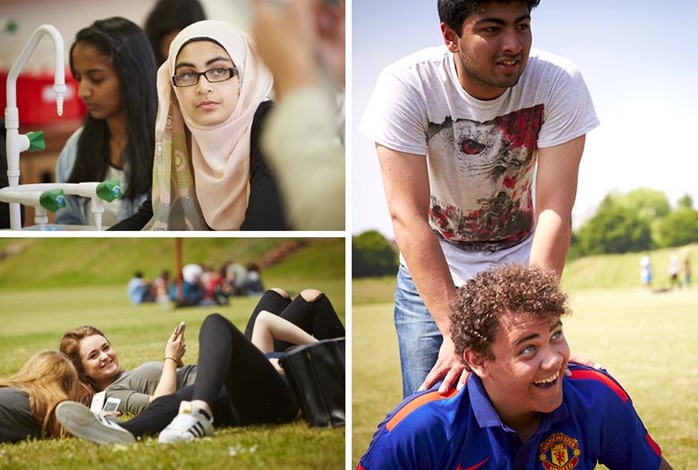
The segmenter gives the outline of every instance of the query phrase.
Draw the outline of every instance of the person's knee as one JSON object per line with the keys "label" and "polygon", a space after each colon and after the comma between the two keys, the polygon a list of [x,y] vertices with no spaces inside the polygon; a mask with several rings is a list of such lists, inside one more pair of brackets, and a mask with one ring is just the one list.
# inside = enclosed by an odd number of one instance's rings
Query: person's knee
{"label": "person's knee", "polygon": [[260,311],[256,318],[255,322],[255,326],[266,325],[268,324],[270,320],[270,316],[275,315],[270,312],[266,310],[261,310],[263,311]]}
{"label": "person's knee", "polygon": [[230,323],[230,321],[219,313],[214,313],[207,316],[203,321],[201,329],[214,328],[218,328],[225,324]]}
{"label": "person's knee", "polygon": [[323,292],[316,289],[306,289],[302,291],[301,290],[300,296],[307,302],[313,302],[317,300],[322,294],[323,296]]}
{"label": "person's knee", "polygon": [[276,293],[282,297],[285,298],[289,298],[289,294],[284,290],[280,288],[275,287],[268,289],[268,290]]}

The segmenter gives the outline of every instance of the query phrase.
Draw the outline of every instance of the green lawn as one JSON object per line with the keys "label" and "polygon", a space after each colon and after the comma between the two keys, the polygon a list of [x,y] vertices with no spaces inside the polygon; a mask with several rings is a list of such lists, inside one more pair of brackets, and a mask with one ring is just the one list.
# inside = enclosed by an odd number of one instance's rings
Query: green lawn
{"label": "green lawn", "polygon": [[[120,268],[111,285],[88,285],[60,288],[30,286],[22,288],[16,286],[0,288],[0,377],[13,373],[33,353],[41,349],[56,349],[63,332],[76,326],[87,323],[95,325],[107,334],[117,352],[124,367],[131,368],[145,361],[162,359],[166,341],[173,328],[183,319],[187,322],[187,352],[184,362],[195,363],[198,355],[198,333],[201,323],[208,313],[218,312],[230,319],[240,328],[244,328],[257,299],[237,297],[226,307],[165,308],[154,304],[135,306],[128,302],[123,274],[135,269],[133,265]],[[274,468],[331,469],[345,468],[345,428],[323,429],[309,428],[302,420],[288,425],[218,429],[213,438],[164,448],[151,438],[129,446],[102,447],[76,439],[32,441],[15,444],[0,444],[0,469],[99,469],[150,468],[155,469],[188,468],[224,469],[231,468]],[[341,318],[345,319],[344,240],[322,241],[307,252],[291,255],[285,262],[262,274],[266,287],[279,286],[295,294],[304,288],[315,287],[327,293]],[[86,239],[84,246],[106,243],[111,251],[127,245],[133,246],[133,241],[97,240]],[[145,253],[139,264],[148,266],[169,263],[169,259],[147,259]],[[60,276],[71,269],[66,261],[64,269],[57,269],[48,258],[46,264]],[[27,270],[37,270],[37,264],[20,263],[16,256],[11,261]],[[46,240],[23,240],[28,244],[38,243],[39,247],[26,252],[42,251]],[[186,240],[190,254],[197,245],[205,262],[206,251],[190,240]],[[222,242],[199,241],[219,250]],[[71,240],[68,246],[79,249],[82,245]],[[119,263],[118,252],[108,254]],[[73,255],[78,260],[82,254],[74,250]],[[163,239],[161,243],[171,245],[171,239]],[[0,259],[0,271],[6,261]],[[149,241],[146,245],[157,246]]]}
{"label": "green lawn", "polygon": [[[565,332],[573,352],[582,353],[600,363],[624,385],[650,433],[662,448],[665,456],[675,469],[698,469],[698,370],[696,366],[698,355],[698,290],[689,291],[660,294],[652,294],[635,289],[599,290],[581,290],[572,292],[570,296],[573,315],[564,320]],[[352,436],[352,466],[356,465],[366,448],[377,425],[401,400],[401,387],[396,339],[392,321],[391,280],[382,279],[373,281],[361,280],[353,284],[354,306],[352,312],[353,337]]]}

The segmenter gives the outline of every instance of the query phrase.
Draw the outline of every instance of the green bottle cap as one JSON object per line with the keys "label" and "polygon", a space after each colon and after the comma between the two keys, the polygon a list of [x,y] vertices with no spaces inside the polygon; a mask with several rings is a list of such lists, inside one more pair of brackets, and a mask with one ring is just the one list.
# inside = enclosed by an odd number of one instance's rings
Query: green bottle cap
{"label": "green bottle cap", "polygon": [[120,198],[122,194],[120,185],[120,181],[117,179],[112,179],[98,184],[96,191],[97,195],[102,199],[108,202],[111,202],[116,199]]}
{"label": "green bottle cap", "polygon": [[64,191],[61,189],[55,189],[57,190],[46,191],[41,194],[40,198],[40,202],[41,206],[50,211],[54,212],[60,208],[65,207],[66,204],[65,199]]}
{"label": "green bottle cap", "polygon": [[31,131],[26,134],[29,140],[29,146],[28,151],[43,151],[46,149],[44,133],[43,131]]}

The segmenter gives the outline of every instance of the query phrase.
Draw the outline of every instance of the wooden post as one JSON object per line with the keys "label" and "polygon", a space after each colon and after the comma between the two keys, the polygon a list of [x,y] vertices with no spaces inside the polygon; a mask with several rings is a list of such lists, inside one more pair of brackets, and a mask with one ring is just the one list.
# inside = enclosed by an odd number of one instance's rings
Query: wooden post
{"label": "wooden post", "polygon": [[182,242],[181,238],[175,238],[175,247],[176,269],[176,302],[179,306],[182,302],[183,296],[182,257]]}

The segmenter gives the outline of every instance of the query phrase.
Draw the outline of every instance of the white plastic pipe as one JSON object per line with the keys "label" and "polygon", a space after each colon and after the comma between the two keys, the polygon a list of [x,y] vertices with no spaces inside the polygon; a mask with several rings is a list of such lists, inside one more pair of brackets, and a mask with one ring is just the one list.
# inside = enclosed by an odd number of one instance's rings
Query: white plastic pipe
{"label": "white plastic pipe", "polygon": [[91,211],[93,215],[95,222],[95,227],[97,231],[102,231],[102,215],[105,209],[102,201],[99,197],[95,197],[91,199]]}
{"label": "white plastic pipe", "polygon": [[37,207],[42,207],[40,201],[43,191],[18,191],[14,188],[7,187],[0,189],[0,201],[9,203],[13,203]]}
{"label": "white plastic pipe", "polygon": [[46,231],[46,226],[48,223],[48,217],[47,210],[43,207],[35,207],[35,223],[38,227],[38,230],[42,231]]}
{"label": "white plastic pipe", "polygon": [[[5,114],[6,140],[6,147],[8,168],[7,173],[10,187],[17,186],[19,182],[19,153],[28,149],[29,143],[27,137],[18,135],[19,123],[19,115],[16,99],[16,80],[41,38],[46,35],[50,37],[54,45],[55,58],[54,63],[54,89],[56,96],[57,113],[60,117],[63,113],[64,95],[66,91],[64,57],[64,45],[62,37],[57,29],[51,25],[42,25],[35,30],[10,70],[6,84],[6,97],[7,95]],[[10,225],[13,230],[21,229],[20,205],[16,203],[10,203]]]}
{"label": "white plastic pipe", "polygon": [[[96,182],[84,182],[82,183],[46,183],[19,185],[12,188],[6,188],[0,189],[0,201],[7,202],[15,201],[21,204],[30,205],[34,206],[34,195],[38,193],[39,197],[43,192],[58,189],[62,189],[66,195],[73,195],[92,199],[91,208],[95,221],[96,231],[102,231],[102,215],[105,210],[102,199],[97,194],[97,187],[102,183]],[[29,197],[23,198],[25,194]]]}
{"label": "white plastic pipe", "polygon": [[96,182],[84,182],[80,183],[48,183],[26,184],[16,186],[13,190],[22,192],[29,191],[49,191],[57,189],[62,189],[66,195],[73,195],[88,198],[98,198],[96,191],[97,186],[102,183]]}

